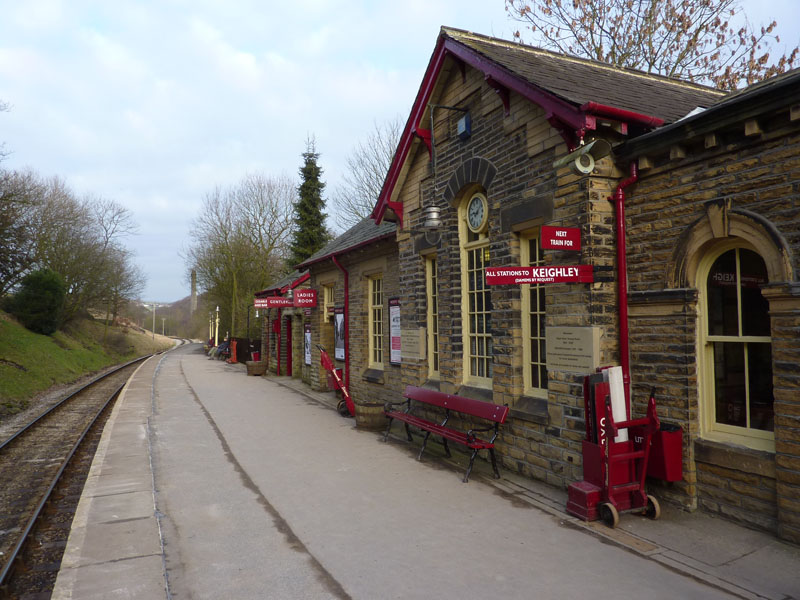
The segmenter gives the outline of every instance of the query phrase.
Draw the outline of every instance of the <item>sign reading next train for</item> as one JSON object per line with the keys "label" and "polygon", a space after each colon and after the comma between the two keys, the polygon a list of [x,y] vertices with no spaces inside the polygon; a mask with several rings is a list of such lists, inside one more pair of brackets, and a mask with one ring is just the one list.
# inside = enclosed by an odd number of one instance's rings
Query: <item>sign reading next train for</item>
{"label": "sign reading next train for", "polygon": [[581,232],[580,228],[574,227],[565,227],[541,226],[541,249],[546,249],[570,251],[579,251],[581,248]]}
{"label": "sign reading next train for", "polygon": [[566,283],[590,283],[594,281],[592,265],[560,265],[558,266],[524,267],[489,267],[485,269],[486,285],[527,284]]}

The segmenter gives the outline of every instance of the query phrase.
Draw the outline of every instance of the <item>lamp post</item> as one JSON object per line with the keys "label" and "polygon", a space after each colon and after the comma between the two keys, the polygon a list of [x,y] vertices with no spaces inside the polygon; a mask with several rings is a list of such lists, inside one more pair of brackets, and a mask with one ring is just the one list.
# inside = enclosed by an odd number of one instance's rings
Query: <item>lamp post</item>
{"label": "lamp post", "polygon": [[161,317],[162,323],[162,336],[165,335],[165,323],[166,317]]}
{"label": "lamp post", "polygon": [[155,325],[156,309],[156,305],[154,302],[152,306],[153,314],[152,337],[153,341],[154,340],[155,330]]}
{"label": "lamp post", "polygon": [[215,346],[218,346],[219,321],[219,306],[216,306],[215,332],[214,336]]}

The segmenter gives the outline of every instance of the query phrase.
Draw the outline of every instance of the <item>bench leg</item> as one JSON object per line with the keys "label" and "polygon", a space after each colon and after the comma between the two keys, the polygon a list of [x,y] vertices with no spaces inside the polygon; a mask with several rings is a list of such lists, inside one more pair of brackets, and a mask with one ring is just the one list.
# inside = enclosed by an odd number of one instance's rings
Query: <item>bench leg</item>
{"label": "bench leg", "polygon": [[448,444],[447,439],[443,437],[442,440],[443,444],[446,454],[447,457],[450,458],[452,457]]}
{"label": "bench leg", "polygon": [[393,423],[393,419],[391,417],[387,417],[388,419],[388,424],[384,437],[384,442],[387,442],[390,432],[391,427]]}
{"label": "bench leg", "polygon": [[494,448],[489,448],[490,457],[492,466],[494,471],[494,477],[499,480],[500,474],[498,468]]}
{"label": "bench leg", "polygon": [[405,429],[407,436],[408,441],[412,443],[413,439],[410,428],[408,424],[409,423],[404,423]]}
{"label": "bench leg", "polygon": [[422,445],[421,449],[418,456],[418,460],[421,460],[423,454],[425,449],[431,432],[429,430],[425,435]]}
{"label": "bench leg", "polygon": [[470,459],[468,468],[463,479],[463,483],[467,483],[474,463],[475,458],[478,452],[477,447],[472,453]]}

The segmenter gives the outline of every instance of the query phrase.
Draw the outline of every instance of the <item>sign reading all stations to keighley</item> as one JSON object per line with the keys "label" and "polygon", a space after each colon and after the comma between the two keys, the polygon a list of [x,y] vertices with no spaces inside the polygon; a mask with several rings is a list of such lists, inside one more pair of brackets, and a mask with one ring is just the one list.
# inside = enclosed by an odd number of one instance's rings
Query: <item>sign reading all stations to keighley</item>
{"label": "sign reading all stations to keighley", "polygon": [[581,232],[580,228],[574,227],[565,227],[541,226],[541,249],[546,249],[570,251],[579,251],[581,248]]}
{"label": "sign reading all stations to keighley", "polygon": [[590,283],[594,281],[592,265],[562,265],[557,266],[525,267],[489,267],[485,269],[486,285],[533,284],[560,283]]}

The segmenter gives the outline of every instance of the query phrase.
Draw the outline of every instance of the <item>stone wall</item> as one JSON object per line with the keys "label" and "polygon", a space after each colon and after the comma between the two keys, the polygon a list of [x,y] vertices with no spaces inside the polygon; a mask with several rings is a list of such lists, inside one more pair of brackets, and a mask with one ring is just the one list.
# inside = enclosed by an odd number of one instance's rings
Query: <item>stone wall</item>
{"label": "stone wall", "polygon": [[[400,365],[390,365],[389,298],[400,296],[397,261],[397,247],[394,240],[383,240],[339,256],[340,263],[348,271],[349,283],[349,306],[350,394],[356,403],[377,403],[382,408],[384,402],[398,399],[402,393],[401,372]],[[345,369],[345,360],[334,360],[334,330],[329,318],[322,314],[323,302],[322,293],[323,285],[334,284],[335,306],[344,308],[344,274],[328,260],[311,266],[310,286],[320,294],[318,306],[307,319],[312,323],[312,363],[308,378],[310,385],[316,390],[327,390],[327,377],[319,362],[319,353],[315,344],[322,344],[338,368]],[[368,348],[368,313],[367,309],[368,277],[379,275],[383,277],[384,304],[383,309],[383,348],[384,354],[383,369],[369,369]]]}
{"label": "stone wall", "polygon": [[[641,400],[651,385],[655,385],[661,418],[684,427],[684,481],[666,488],[664,492],[691,508],[695,506],[772,531],[794,541],[800,541],[800,383],[800,291],[796,282],[800,273],[800,128],[788,108],[748,122],[733,122],[711,135],[686,139],[685,143],[640,159],[646,168],[627,198],[629,279],[631,294],[631,350],[634,388]],[[770,281],[762,291],[770,306],[775,419],[775,453],[712,440],[703,427],[703,371],[699,369],[699,335],[702,288],[697,279],[698,264],[707,248],[734,237],[745,240],[766,260]]]}
{"label": "stone wall", "polygon": [[[435,164],[422,144],[409,159],[408,174],[399,192],[407,228],[418,228],[422,209],[433,201],[442,209],[443,227],[437,244],[420,234],[398,234],[400,261],[400,286],[403,291],[403,327],[426,327],[425,255],[434,254],[437,260],[439,291],[440,380],[429,382],[427,360],[404,362],[403,383],[434,386],[444,391],[510,405],[511,416],[501,435],[498,451],[505,468],[563,487],[581,477],[581,442],[585,431],[582,384],[585,373],[551,371],[547,399],[524,397],[522,342],[521,293],[519,286],[497,286],[491,289],[494,354],[491,390],[464,386],[461,269],[457,206],[467,191],[483,188],[489,201],[490,264],[495,267],[520,265],[520,233],[547,224],[581,228],[584,248],[581,253],[545,251],[546,264],[591,264],[606,268],[614,267],[613,210],[608,198],[619,175],[608,160],[599,166],[597,177],[577,177],[567,168],[555,174],[552,161],[567,150],[559,134],[550,127],[541,108],[512,93],[508,113],[497,94],[477,71],[455,69],[442,85],[438,104],[468,108],[472,118],[472,136],[466,141],[457,138],[456,125],[463,112],[443,110],[435,111]],[[615,289],[610,272],[603,283],[547,285],[547,326],[590,326],[600,328],[601,348],[600,365],[617,362]]]}

